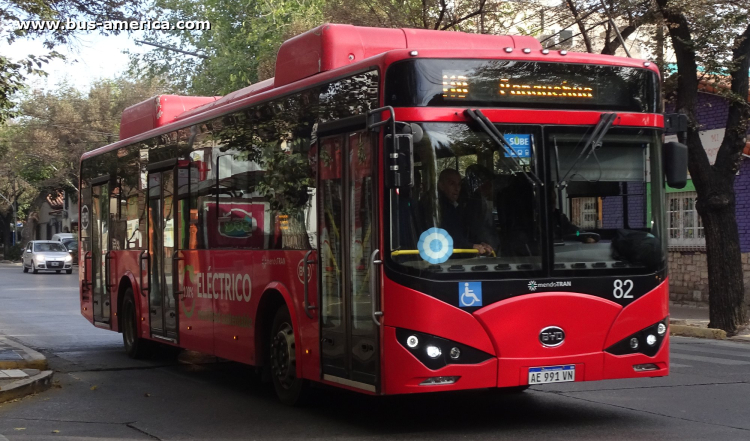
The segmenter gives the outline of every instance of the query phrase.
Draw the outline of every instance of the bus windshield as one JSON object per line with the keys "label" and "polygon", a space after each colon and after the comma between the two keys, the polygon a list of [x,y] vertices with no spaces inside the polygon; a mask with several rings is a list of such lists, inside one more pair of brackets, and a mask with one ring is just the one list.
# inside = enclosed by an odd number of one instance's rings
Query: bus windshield
{"label": "bus windshield", "polygon": [[422,123],[424,136],[414,147],[415,172],[414,187],[390,191],[390,261],[403,271],[425,277],[450,278],[463,272],[487,272],[503,277],[520,277],[522,273],[540,276],[562,271],[577,275],[609,273],[646,273],[655,271],[663,265],[662,224],[654,214],[660,212],[661,198],[651,196],[648,164],[654,151],[660,144],[656,131],[613,128],[604,131],[596,144],[590,144],[593,127],[495,125],[512,150],[499,146],[482,127],[459,123]]}

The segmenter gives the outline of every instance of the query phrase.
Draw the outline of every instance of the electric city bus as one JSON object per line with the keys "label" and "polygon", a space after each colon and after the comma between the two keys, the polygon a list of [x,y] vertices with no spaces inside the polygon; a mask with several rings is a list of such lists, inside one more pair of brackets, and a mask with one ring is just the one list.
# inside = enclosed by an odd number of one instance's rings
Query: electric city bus
{"label": "electric city bus", "polygon": [[686,162],[684,145],[662,142],[666,117],[662,113],[658,69],[651,63],[628,58],[544,49],[535,38],[409,29],[383,29],[327,24],[284,42],[278,53],[275,77],[222,97],[158,96],[124,110],[119,141],[84,154],[80,164],[80,293],[82,314],[97,327],[122,333],[127,355],[140,358],[166,344],[264,368],[282,402],[295,403],[311,381],[376,395],[496,388],[514,392],[549,383],[663,376],[668,375],[668,292],[664,187],[684,185]]}

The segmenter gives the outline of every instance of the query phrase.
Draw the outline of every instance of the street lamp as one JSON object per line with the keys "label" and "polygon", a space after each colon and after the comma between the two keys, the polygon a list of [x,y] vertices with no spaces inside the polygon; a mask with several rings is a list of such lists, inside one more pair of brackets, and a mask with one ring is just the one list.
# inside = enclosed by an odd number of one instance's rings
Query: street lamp
{"label": "street lamp", "polygon": [[17,235],[17,211],[14,203],[13,203],[5,196],[1,193],[0,192],[0,197],[2,197],[11,207],[13,211],[14,217],[14,231],[12,245],[16,245]]}

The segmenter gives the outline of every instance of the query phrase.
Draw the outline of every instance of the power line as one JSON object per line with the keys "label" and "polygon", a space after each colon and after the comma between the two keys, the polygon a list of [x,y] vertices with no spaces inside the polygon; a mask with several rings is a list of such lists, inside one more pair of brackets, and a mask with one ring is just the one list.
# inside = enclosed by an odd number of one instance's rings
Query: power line
{"label": "power line", "polygon": [[204,59],[208,59],[209,57],[205,55],[194,52],[187,51],[164,45],[148,42],[140,40],[133,40],[139,43],[157,47],[163,49],[177,52],[192,56]]}

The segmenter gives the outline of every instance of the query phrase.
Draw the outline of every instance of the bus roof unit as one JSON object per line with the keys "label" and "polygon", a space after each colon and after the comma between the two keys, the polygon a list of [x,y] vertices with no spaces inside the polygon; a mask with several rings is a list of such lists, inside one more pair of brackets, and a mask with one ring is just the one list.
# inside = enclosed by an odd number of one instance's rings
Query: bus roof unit
{"label": "bus roof unit", "polygon": [[150,98],[127,108],[123,111],[121,118],[120,131],[120,139],[128,138],[168,124],[174,121],[176,116],[186,111],[213,101],[220,97],[203,97],[168,95],[158,95],[158,96]]}
{"label": "bus roof unit", "polygon": [[532,36],[504,36],[418,29],[398,29],[363,27],[339,24],[326,24],[295,37],[283,43],[279,50],[276,63],[274,87],[279,87],[319,73],[328,71],[341,67],[396,49],[417,49],[452,48],[457,50],[474,49],[484,49],[499,50],[506,47],[521,47],[533,49],[541,49],[541,44]]}

